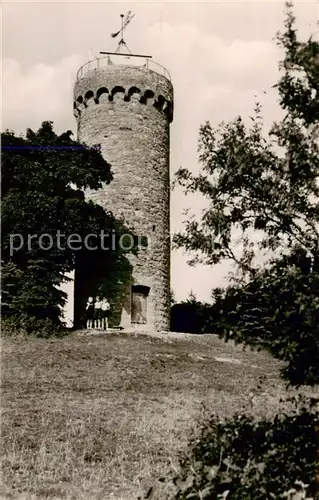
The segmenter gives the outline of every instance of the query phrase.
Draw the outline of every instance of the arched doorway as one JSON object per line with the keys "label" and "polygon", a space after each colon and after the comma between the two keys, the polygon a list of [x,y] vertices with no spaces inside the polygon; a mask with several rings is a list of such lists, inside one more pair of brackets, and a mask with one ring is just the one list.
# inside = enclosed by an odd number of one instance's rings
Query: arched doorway
{"label": "arched doorway", "polygon": [[147,324],[147,298],[149,294],[150,287],[139,285],[132,286],[131,303],[131,324]]}

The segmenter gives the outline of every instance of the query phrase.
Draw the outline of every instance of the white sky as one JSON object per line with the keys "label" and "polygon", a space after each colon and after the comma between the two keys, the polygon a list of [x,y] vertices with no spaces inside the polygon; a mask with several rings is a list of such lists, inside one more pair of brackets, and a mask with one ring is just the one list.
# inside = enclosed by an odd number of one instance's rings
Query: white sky
{"label": "white sky", "polygon": [[[110,33],[119,29],[120,14],[132,10],[136,15],[126,32],[126,41],[133,53],[147,53],[169,70],[175,88],[174,120],[171,126],[171,177],[180,166],[194,170],[198,169],[197,146],[199,125],[208,120],[216,127],[221,120],[228,121],[240,114],[247,119],[251,115],[257,97],[262,104],[266,123],[271,124],[279,115],[276,93],[270,87],[277,82],[279,53],[273,38],[277,30],[282,29],[284,16],[284,1],[263,2],[257,0],[250,2],[233,1],[205,2],[52,2],[4,2],[2,6],[3,104],[2,129],[11,128],[18,134],[28,127],[37,129],[43,120],[53,120],[58,133],[70,129],[76,131],[72,108],[72,89],[77,69],[90,58],[90,50],[96,56],[100,50],[114,50],[117,42],[110,38]],[[190,268],[182,251],[173,251],[172,256],[172,287],[178,300],[186,298],[191,288],[200,300],[209,300],[211,289],[226,282],[224,278],[230,268],[226,263],[213,268],[203,267]],[[318,30],[314,23],[319,20],[318,1],[302,1],[294,3],[300,37],[304,38]],[[190,207],[198,213],[202,201],[197,198],[188,199],[178,190],[171,195],[171,233],[182,228],[183,209]]]}

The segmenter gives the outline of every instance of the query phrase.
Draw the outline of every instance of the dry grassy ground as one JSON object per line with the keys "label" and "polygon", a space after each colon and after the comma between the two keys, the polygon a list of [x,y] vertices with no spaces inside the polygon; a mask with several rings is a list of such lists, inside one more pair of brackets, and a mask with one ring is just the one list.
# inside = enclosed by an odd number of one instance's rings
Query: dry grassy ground
{"label": "dry grassy ground", "polygon": [[[109,334],[82,336],[74,334],[62,339],[2,339],[2,474],[1,499],[51,499],[134,500],[154,478],[161,476],[187,444],[189,434],[207,412],[227,416],[239,411],[251,412],[260,416],[273,413],[279,406],[279,398],[286,391],[278,377],[278,363],[267,354],[245,351],[223,342],[214,336],[189,336],[178,334],[153,338],[147,335]],[[259,377],[265,378],[262,389],[257,389]]]}

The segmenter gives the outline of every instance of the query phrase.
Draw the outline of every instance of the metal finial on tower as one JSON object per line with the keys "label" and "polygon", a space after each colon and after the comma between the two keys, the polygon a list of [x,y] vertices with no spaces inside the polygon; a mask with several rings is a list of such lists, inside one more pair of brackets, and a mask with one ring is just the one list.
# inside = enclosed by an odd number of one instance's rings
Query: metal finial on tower
{"label": "metal finial on tower", "polygon": [[120,52],[124,49],[125,50],[129,53],[131,54],[131,52],[127,46],[123,38],[123,32],[124,30],[135,16],[131,11],[127,11],[129,12],[124,16],[124,14],[120,14],[121,20],[121,28],[120,30],[116,32],[111,34],[111,38],[116,38],[121,33],[121,37],[116,50],[115,49],[115,53],[119,53]]}
{"label": "metal finial on tower", "polygon": [[[123,38],[123,32],[128,25],[135,16],[135,14],[132,14],[132,11],[128,11],[127,15],[122,14],[120,15],[121,19],[121,27],[118,31],[111,34],[110,37],[115,38],[121,34],[121,38],[115,51],[115,52],[104,51],[100,51],[100,54],[105,54],[109,56],[114,55],[126,56],[126,58],[130,58],[130,56],[135,57],[142,57],[150,60],[153,56],[138,54],[133,54],[128,47]],[[109,58],[109,62],[111,62],[110,57]]]}

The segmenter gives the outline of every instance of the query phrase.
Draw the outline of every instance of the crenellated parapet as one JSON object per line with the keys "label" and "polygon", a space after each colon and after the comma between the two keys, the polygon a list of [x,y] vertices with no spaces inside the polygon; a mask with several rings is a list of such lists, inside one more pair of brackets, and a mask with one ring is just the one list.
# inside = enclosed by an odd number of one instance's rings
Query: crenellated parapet
{"label": "crenellated parapet", "polygon": [[125,89],[124,87],[117,85],[110,89],[104,86],[99,87],[97,90],[87,90],[84,95],[78,95],[75,100],[73,106],[75,118],[78,118],[85,109],[90,106],[94,106],[104,102],[112,102],[122,100],[125,102],[131,102],[154,106],[157,110],[167,115],[169,122],[171,122],[173,118],[173,103],[162,95],[161,94],[157,95],[150,89],[142,89],[135,86]]}
{"label": "crenellated parapet", "polygon": [[167,116],[169,123],[173,121],[173,88],[170,80],[162,75],[145,67],[139,67],[111,65],[105,68],[94,69],[88,72],[81,78],[77,78],[74,88],[74,99],[73,106],[75,118],[79,118],[87,108],[107,103],[117,103],[121,104],[128,103],[133,103],[137,105],[153,106],[156,109]]}

